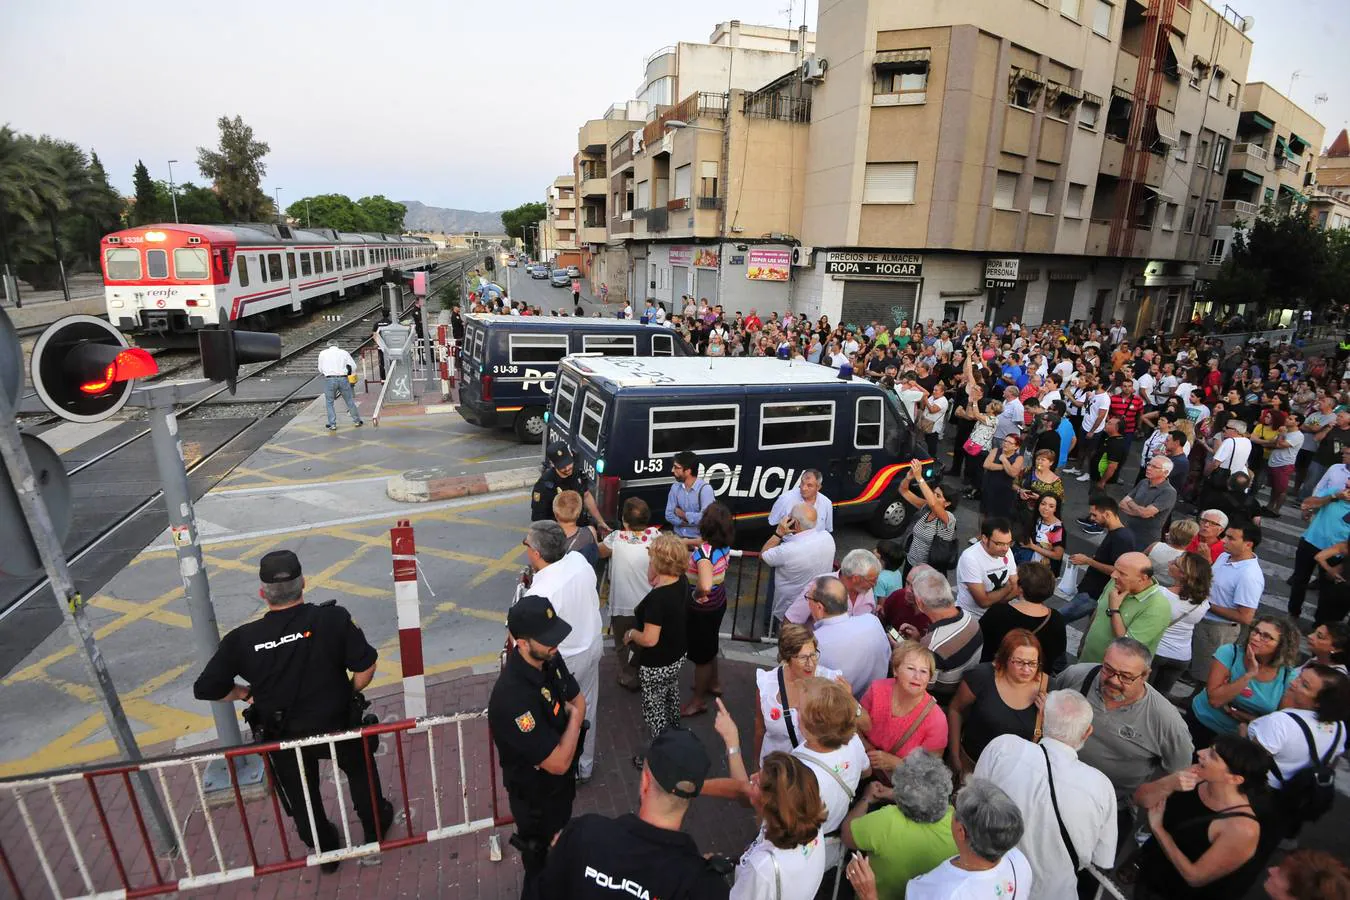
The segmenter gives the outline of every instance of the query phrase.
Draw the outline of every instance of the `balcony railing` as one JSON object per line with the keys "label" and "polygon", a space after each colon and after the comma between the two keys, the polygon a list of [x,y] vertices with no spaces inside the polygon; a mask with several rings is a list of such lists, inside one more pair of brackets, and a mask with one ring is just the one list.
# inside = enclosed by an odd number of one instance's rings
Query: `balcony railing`
{"label": "balcony railing", "polygon": [[646,208],[634,208],[631,212],[631,218],[636,219],[646,219],[650,211]]}
{"label": "balcony railing", "polygon": [[806,97],[796,97],[776,92],[748,94],[744,97],[743,110],[744,114],[750,117],[766,118],[792,122],[809,123],[811,116],[811,99]]}
{"label": "balcony railing", "polygon": [[666,209],[669,211],[688,210],[689,206],[689,198],[675,198],[667,202]]}
{"label": "balcony railing", "polygon": [[648,209],[647,220],[647,230],[653,232],[663,232],[668,230],[669,224],[669,212],[664,208],[658,208]]}
{"label": "balcony railing", "polygon": [[651,122],[644,127],[643,136],[644,145],[650,147],[663,137],[666,121],[678,120],[688,123],[702,117],[726,118],[728,104],[728,95],[724,93],[706,92],[697,92],[688,96],[678,104],[663,111]]}
{"label": "balcony railing", "polygon": [[1240,215],[1255,216],[1259,210],[1258,204],[1252,202],[1233,199],[1234,200],[1222,200],[1220,206],[1221,210],[1234,212]]}
{"label": "balcony railing", "polygon": [[621,148],[613,153],[611,164],[613,168],[617,170],[621,166],[625,165],[633,160],[632,143],[632,139],[630,135],[626,135],[621,140]]}
{"label": "balcony railing", "polygon": [[1284,169],[1296,173],[1301,172],[1301,167],[1298,163],[1286,158],[1280,158],[1277,164],[1277,168]]}
{"label": "balcony railing", "polygon": [[1253,158],[1263,160],[1268,159],[1268,151],[1259,144],[1245,143],[1233,147],[1233,153],[1244,153]]}
{"label": "balcony railing", "polygon": [[697,197],[697,208],[701,210],[713,210],[720,209],[722,205],[721,198],[716,196]]}

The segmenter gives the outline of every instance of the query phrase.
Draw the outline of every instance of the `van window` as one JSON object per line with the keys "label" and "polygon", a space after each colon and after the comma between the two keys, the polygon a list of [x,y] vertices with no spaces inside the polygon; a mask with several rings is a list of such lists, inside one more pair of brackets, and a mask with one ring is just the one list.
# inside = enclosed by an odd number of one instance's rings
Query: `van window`
{"label": "van window", "polygon": [[583,335],[583,352],[595,352],[607,356],[636,356],[636,335]]}
{"label": "van window", "polygon": [[883,400],[879,397],[865,397],[857,399],[855,427],[855,447],[861,449],[881,448],[882,444],[882,434]]}
{"label": "van window", "polygon": [[593,392],[588,392],[585,397],[578,432],[578,436],[582,443],[594,450],[598,450],[599,437],[606,408],[606,403]]}
{"label": "van window", "polygon": [[814,403],[791,402],[787,403],[766,403],[761,405],[760,449],[802,447],[833,444],[834,401]]}
{"label": "van window", "polygon": [[683,450],[699,452],[734,452],[738,450],[739,407],[735,405],[689,406],[653,408],[649,411],[649,457],[671,456]]}
{"label": "van window", "polygon": [[564,335],[530,334],[510,334],[509,339],[509,363],[514,364],[524,364],[555,363],[568,354],[568,337]]}
{"label": "van window", "polygon": [[473,339],[474,343],[472,356],[475,361],[481,362],[483,358],[484,330],[480,328],[475,331]]}
{"label": "van window", "polygon": [[554,413],[552,421],[560,428],[564,430],[570,430],[576,395],[578,388],[578,382],[572,375],[564,374],[558,380]]}
{"label": "van window", "polygon": [[673,335],[669,334],[654,334],[651,338],[651,356],[673,356],[674,352]]}

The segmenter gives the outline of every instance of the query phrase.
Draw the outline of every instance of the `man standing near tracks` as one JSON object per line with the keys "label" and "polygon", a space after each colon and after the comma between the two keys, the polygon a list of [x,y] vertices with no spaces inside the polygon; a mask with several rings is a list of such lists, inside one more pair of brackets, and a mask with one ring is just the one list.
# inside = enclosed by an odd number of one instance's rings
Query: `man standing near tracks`
{"label": "man standing near tracks", "polygon": [[[194,696],[201,701],[247,701],[245,716],[257,740],[272,741],[308,737],[357,727],[366,704],[359,693],[373,680],[378,655],[345,609],[330,601],[316,606],[303,601],[304,580],[299,559],[290,549],[266,553],[259,564],[260,595],[267,605],[266,615],[228,632],[194,684]],[[335,743],[336,763],[346,775],[352,801],[369,843],[381,841],[391,826],[395,809],[383,796],[377,768],[367,766],[363,740],[348,740]],[[278,796],[304,844],[313,850],[315,843],[295,752],[269,753]],[[320,796],[319,759],[329,756],[326,745],[303,749],[304,771],[320,851],[340,849],[341,834],[327,817]],[[335,861],[321,864],[324,872],[333,872],[339,864]],[[234,682],[240,675],[249,683],[245,686]],[[372,809],[372,797],[379,797],[378,809]]]}
{"label": "man standing near tracks", "polygon": [[336,418],[335,401],[340,394],[355,427],[361,427],[363,423],[354,397],[353,382],[357,369],[355,361],[350,353],[338,346],[336,340],[330,340],[327,347],[318,355],[318,369],[324,380],[324,393],[327,416],[326,430],[336,431]]}
{"label": "man standing near tracks", "polygon": [[500,758],[504,783],[517,830],[509,842],[520,851],[525,874],[521,898],[531,897],[547,860],[551,840],[570,819],[576,788],[575,768],[585,735],[586,699],[557,649],[572,632],[572,626],[559,616],[548,599],[527,594],[509,608],[507,619],[508,641],[507,659],[489,699],[488,716],[493,740]]}

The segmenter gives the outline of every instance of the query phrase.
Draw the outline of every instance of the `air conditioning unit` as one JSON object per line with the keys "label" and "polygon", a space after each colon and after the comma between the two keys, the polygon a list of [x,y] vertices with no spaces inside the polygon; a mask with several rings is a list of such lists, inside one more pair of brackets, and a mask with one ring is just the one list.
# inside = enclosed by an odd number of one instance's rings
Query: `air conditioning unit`
{"label": "air conditioning unit", "polygon": [[814,248],[802,246],[794,246],[791,251],[791,265],[795,267],[811,267],[813,263]]}
{"label": "air conditioning unit", "polygon": [[803,81],[815,83],[823,81],[828,68],[828,60],[819,58],[813,56],[806,59],[803,63],[801,69],[801,76]]}

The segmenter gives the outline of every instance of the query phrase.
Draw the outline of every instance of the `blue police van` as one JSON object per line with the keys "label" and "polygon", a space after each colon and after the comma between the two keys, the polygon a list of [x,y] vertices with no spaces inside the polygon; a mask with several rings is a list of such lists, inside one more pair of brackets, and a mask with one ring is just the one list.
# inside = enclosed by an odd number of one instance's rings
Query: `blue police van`
{"label": "blue police van", "polygon": [[675,331],[630,320],[571,317],[528,317],[482,314],[465,315],[465,335],[458,351],[460,413],[468,422],[487,428],[512,428],[520,441],[540,443],[544,434],[545,418],[561,358],[570,354],[595,354],[618,357],[668,357],[693,355],[694,349]]}
{"label": "blue police van", "polygon": [[672,457],[683,449],[698,453],[702,477],[733,513],[739,528],[763,527],[777,497],[796,486],[805,468],[822,472],[821,490],[833,500],[835,522],[862,521],[879,537],[894,537],[903,529],[909,509],[897,492],[910,460],[924,461],[926,481],[940,476],[940,470],[928,455],[923,438],[894,394],[860,377],[842,378],[833,368],[772,358],[634,358],[570,357],[560,364],[548,420],[549,440],[563,440],[572,448],[578,466],[594,480],[601,512],[614,523],[624,500],[635,495],[646,501],[659,522],[672,481]]}

